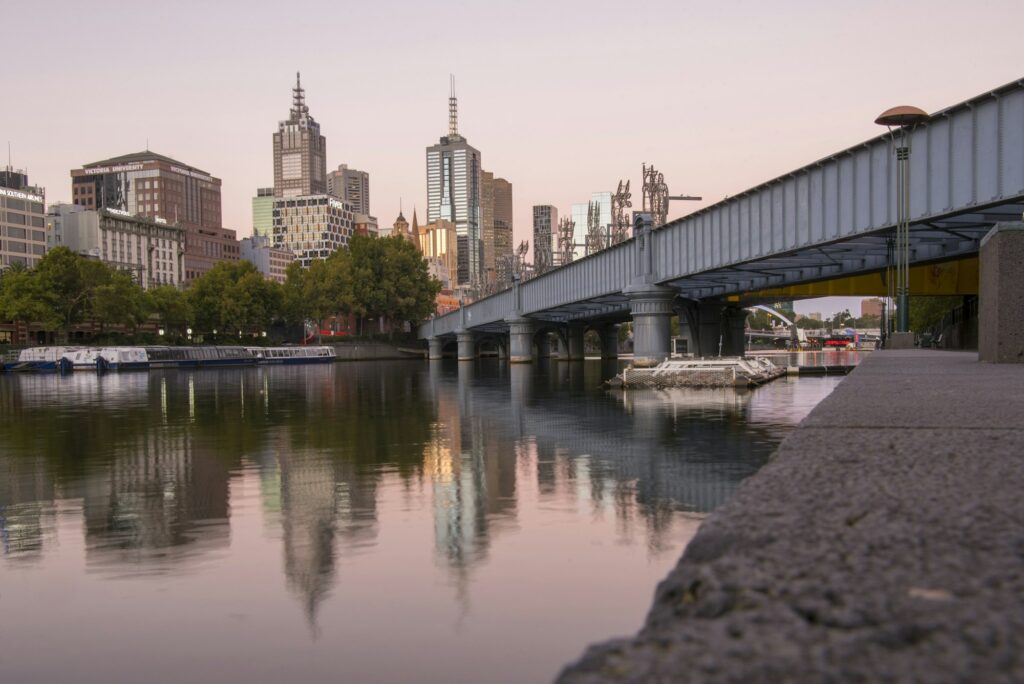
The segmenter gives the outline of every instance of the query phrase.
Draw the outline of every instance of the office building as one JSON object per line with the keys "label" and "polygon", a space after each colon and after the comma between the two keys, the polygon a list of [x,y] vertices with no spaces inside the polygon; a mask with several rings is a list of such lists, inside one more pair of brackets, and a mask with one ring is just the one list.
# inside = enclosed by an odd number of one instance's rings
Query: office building
{"label": "office building", "polygon": [[503,178],[495,178],[493,172],[481,171],[481,209],[483,253],[483,269],[486,283],[494,283],[498,278],[498,271],[502,262],[502,257],[512,253],[512,195],[511,184]]}
{"label": "office building", "polygon": [[279,122],[278,130],[273,136],[274,184],[274,196],[280,198],[327,194],[326,173],[326,139],[320,132],[320,126],[309,113],[298,73],[296,85],[293,89],[293,101],[288,120]]}
{"label": "office building", "polygon": [[612,192],[594,192],[591,196],[590,202],[573,204],[571,217],[574,222],[574,259],[578,259],[596,250],[588,248],[589,224],[589,215],[591,204],[597,204],[598,225],[602,238],[601,244],[608,246],[612,231]]}
{"label": "office building", "polygon": [[154,220],[161,219],[172,225],[181,225],[186,234],[184,282],[188,283],[212,268],[215,263],[224,260],[237,261],[239,249],[235,231],[222,227],[221,204],[221,180],[200,169],[147,150],[91,163],[71,171],[72,185],[72,202],[88,209],[108,209]]}
{"label": "office building", "polygon": [[0,270],[16,264],[32,268],[45,253],[47,245],[46,228],[45,189],[29,185],[27,173],[7,167],[0,175]]}
{"label": "office building", "polygon": [[558,222],[558,213],[556,207],[549,205],[534,205],[533,210],[533,258],[534,274],[539,275],[550,269],[553,264],[554,240],[557,234]]}
{"label": "office building", "polygon": [[869,298],[861,300],[861,317],[873,316],[880,318],[882,317],[883,307],[883,303],[881,299],[877,298]]}
{"label": "office building", "polygon": [[440,219],[418,227],[417,234],[417,242],[434,275],[442,282],[442,287],[447,290],[455,289],[451,279],[457,268],[458,250],[457,234],[455,224],[450,221]]}
{"label": "office building", "polygon": [[271,188],[259,188],[255,197],[252,198],[252,219],[253,235],[272,237],[273,233],[273,217],[274,193],[272,186]]}
{"label": "office building", "polygon": [[308,267],[313,260],[325,259],[336,250],[347,246],[353,231],[353,214],[343,201],[324,194],[275,199],[273,211],[274,222],[273,233],[273,246],[293,253],[303,267]]}
{"label": "office building", "polygon": [[285,283],[288,265],[295,260],[295,255],[287,250],[274,248],[271,237],[262,235],[254,235],[240,240],[240,253],[241,259],[253,263],[265,279],[280,283]]}
{"label": "office building", "polygon": [[464,287],[479,284],[484,274],[482,269],[483,251],[481,212],[481,154],[458,132],[457,117],[457,102],[453,90],[449,100],[449,131],[447,136],[441,137],[438,144],[426,148],[426,159],[428,202],[428,222],[440,220],[450,221],[455,224],[458,244],[458,263],[455,275],[456,286]]}
{"label": "office building", "polygon": [[79,210],[72,205],[56,205],[51,208],[51,216],[60,216],[58,239],[64,246],[81,255],[99,260],[116,269],[130,272],[134,281],[145,289],[165,285],[178,286],[182,285],[186,251],[186,232],[182,227],[170,224],[166,219],[134,216],[129,211],[111,208],[97,210],[87,209]]}
{"label": "office building", "polygon": [[359,214],[370,215],[369,174],[364,171],[351,169],[345,164],[341,164],[337,169],[327,174],[327,193],[337,198],[348,202],[354,213]]}

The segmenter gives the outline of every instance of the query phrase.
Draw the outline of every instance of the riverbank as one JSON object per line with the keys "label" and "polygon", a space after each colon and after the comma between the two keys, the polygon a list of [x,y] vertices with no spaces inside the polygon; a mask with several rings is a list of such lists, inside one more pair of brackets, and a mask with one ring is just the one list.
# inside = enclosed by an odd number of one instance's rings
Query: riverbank
{"label": "riverbank", "polygon": [[928,681],[1019,681],[1024,679],[1024,389],[1024,365],[980,365],[976,354],[911,350],[876,353],[871,355],[784,440],[770,463],[740,486],[736,494],[704,523],[675,568],[661,584],[640,634],[594,646],[558,677],[559,684],[627,682]]}

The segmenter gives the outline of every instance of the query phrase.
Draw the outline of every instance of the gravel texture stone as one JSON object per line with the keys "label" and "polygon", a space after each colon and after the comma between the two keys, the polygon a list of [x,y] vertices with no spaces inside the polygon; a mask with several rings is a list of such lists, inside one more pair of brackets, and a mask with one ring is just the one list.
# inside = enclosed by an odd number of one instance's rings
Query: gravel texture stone
{"label": "gravel texture stone", "polygon": [[622,682],[1024,682],[1024,366],[980,365],[975,354],[917,351],[888,351],[872,354],[782,443],[774,458],[703,524],[672,573],[660,584],[644,628],[636,636],[595,645],[559,675],[559,684],[590,684]]}

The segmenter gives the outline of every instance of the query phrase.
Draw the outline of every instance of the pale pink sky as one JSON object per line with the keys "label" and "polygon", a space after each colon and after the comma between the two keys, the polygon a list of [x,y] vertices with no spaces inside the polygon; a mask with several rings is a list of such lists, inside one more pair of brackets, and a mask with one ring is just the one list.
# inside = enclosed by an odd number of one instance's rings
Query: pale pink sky
{"label": "pale pink sky", "polygon": [[447,131],[448,73],[456,74],[461,131],[482,153],[483,167],[513,182],[516,239],[529,239],[532,204],[555,204],[562,213],[597,190],[611,190],[620,178],[631,178],[638,207],[640,166],[645,161],[662,169],[672,192],[703,195],[705,203],[675,203],[671,219],[880,133],[872,119],[890,105],[908,103],[931,112],[1024,76],[1024,4],[1018,0],[982,2],[649,2],[638,5],[605,1],[442,2],[379,0],[287,3],[182,0],[174,3],[100,2],[20,2],[3,8],[5,69],[0,70],[0,142],[11,141],[14,166],[28,168],[32,181],[46,187],[48,202],[70,200],[69,169],[110,156],[149,148],[206,170],[222,179],[224,222],[242,237],[251,233],[250,199],[257,187],[272,185],[271,135],[288,111],[295,70],[301,70],[310,110],[327,138],[328,167],[344,163],[371,173],[371,209],[383,225],[394,221],[401,197],[409,219],[414,205],[425,214],[425,148]]}

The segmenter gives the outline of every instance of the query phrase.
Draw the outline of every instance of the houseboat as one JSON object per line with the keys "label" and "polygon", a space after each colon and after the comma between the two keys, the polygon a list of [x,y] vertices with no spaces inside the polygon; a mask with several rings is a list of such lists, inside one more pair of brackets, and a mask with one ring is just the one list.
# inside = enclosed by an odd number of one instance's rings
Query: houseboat
{"label": "houseboat", "polygon": [[70,362],[65,360],[66,354],[78,351],[75,347],[55,346],[51,347],[36,347],[24,349],[19,352],[16,358],[6,359],[3,364],[3,370],[10,372],[51,372],[60,371],[65,372],[71,369]]}
{"label": "houseboat", "polygon": [[333,363],[336,359],[336,354],[334,348],[327,346],[298,346],[296,347],[248,347],[248,351],[256,357],[257,363],[264,365],[283,365],[326,363]]}
{"label": "houseboat", "polygon": [[222,346],[195,346],[191,347],[145,347],[149,368],[203,367],[253,365],[257,360],[256,356],[248,349],[243,347]]}

